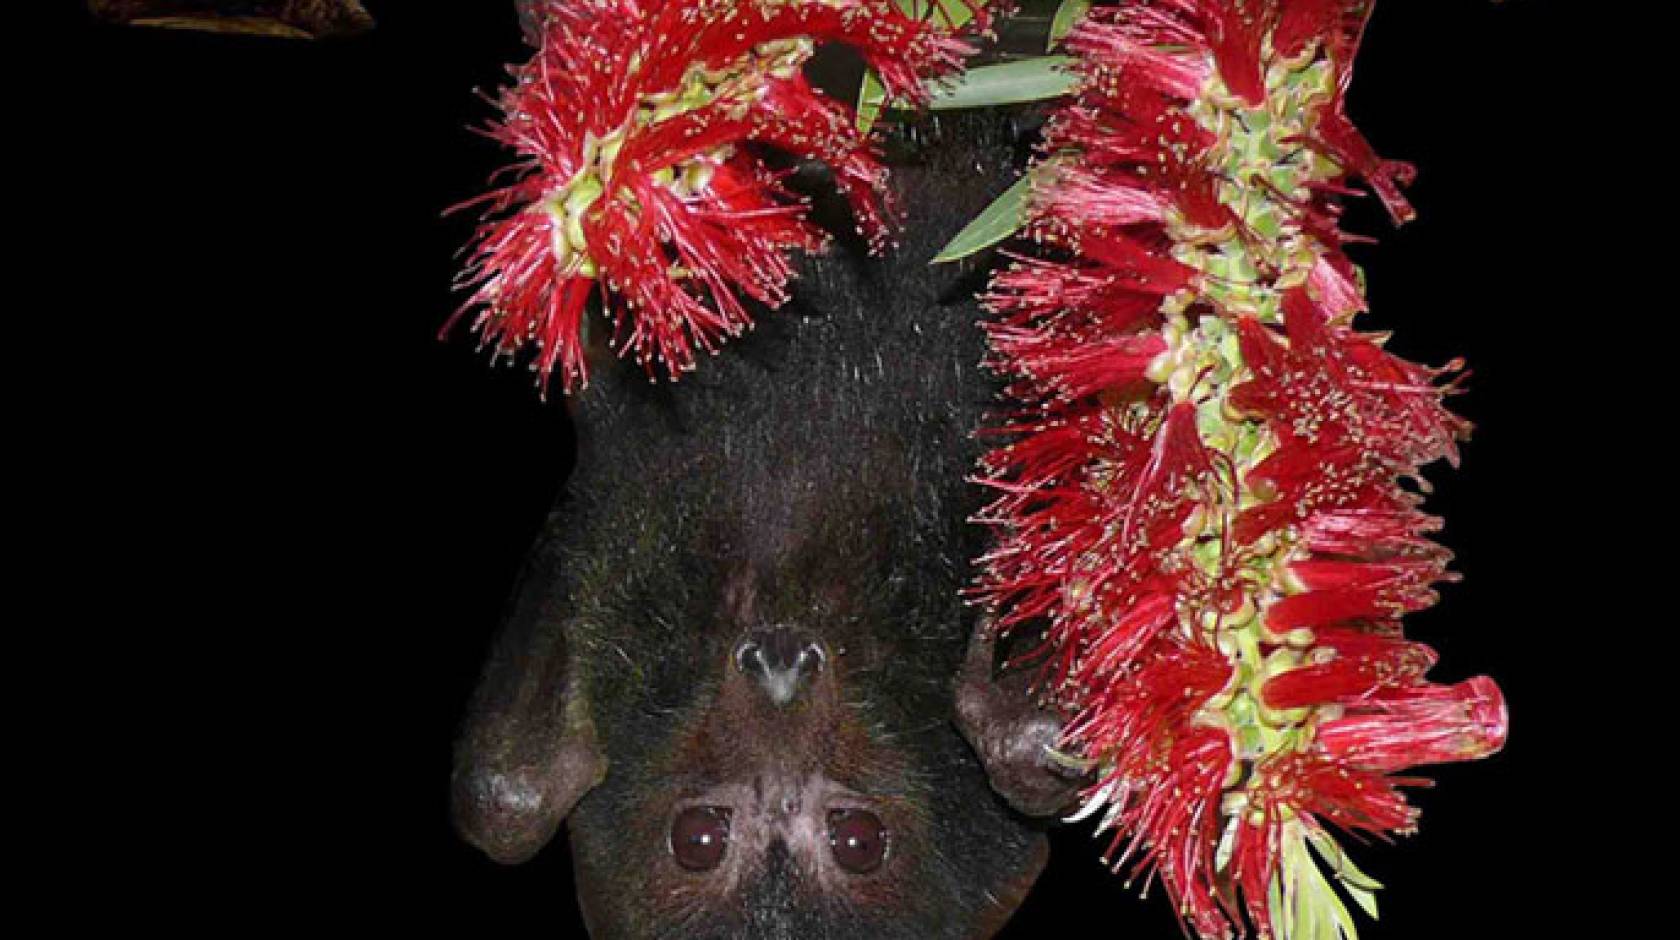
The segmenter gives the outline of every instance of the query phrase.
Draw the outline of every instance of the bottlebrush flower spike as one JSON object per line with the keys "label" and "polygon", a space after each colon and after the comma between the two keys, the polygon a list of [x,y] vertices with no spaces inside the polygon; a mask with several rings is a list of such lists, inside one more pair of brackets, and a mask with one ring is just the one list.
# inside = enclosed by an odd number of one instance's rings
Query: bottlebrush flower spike
{"label": "bottlebrush flower spike", "polygon": [[673,376],[694,367],[695,355],[751,325],[742,295],[775,308],[786,300],[792,249],[820,250],[827,236],[806,221],[806,207],[748,147],[759,145],[828,164],[874,249],[885,245],[888,218],[882,165],[848,109],[811,88],[800,71],[819,41],[853,45],[894,96],[915,101],[926,96],[923,78],[955,71],[970,50],[942,27],[903,15],[891,0],[552,0],[530,12],[540,47],[500,97],[501,118],[488,132],[521,155],[514,180],[471,203],[487,208],[462,283],[473,292],[461,311],[478,310],[474,325],[497,356],[515,357],[527,343],[538,347],[533,365],[545,387],[557,367],[566,392],[588,381],[582,346],[583,319],[590,298],[599,294],[614,324],[613,344],[655,374],[656,366]]}
{"label": "bottlebrush flower spike", "polygon": [[988,298],[992,364],[1012,377],[1013,416],[991,431],[1007,441],[983,459],[979,478],[1000,494],[980,519],[999,529],[974,593],[996,609],[999,630],[1045,629],[1046,698],[1067,714],[1061,747],[1098,768],[1081,813],[1114,832],[1108,861],[1161,879],[1182,915],[1200,936],[1327,940],[1354,935],[1354,925],[1315,856],[1368,912],[1374,887],[1342,854],[1328,827],[1378,834],[1410,832],[1417,818],[1392,775],[1416,764],[1483,757],[1503,746],[1507,717],[1498,686],[1483,676],[1447,687],[1426,681],[1435,652],[1401,637],[1400,617],[1433,603],[1450,554],[1427,537],[1439,525],[1400,482],[1441,457],[1452,461],[1469,425],[1442,406],[1458,364],[1431,370],[1396,358],[1351,323],[1365,305],[1359,274],[1342,252],[1338,199],[1357,176],[1377,193],[1397,222],[1412,217],[1401,191],[1412,168],[1378,158],[1344,115],[1344,97],[1371,3],[1346,0],[1137,0],[1092,10],[1067,40],[1082,78],[1077,94],[1050,119],[1025,232],[1035,249],[995,277]]}

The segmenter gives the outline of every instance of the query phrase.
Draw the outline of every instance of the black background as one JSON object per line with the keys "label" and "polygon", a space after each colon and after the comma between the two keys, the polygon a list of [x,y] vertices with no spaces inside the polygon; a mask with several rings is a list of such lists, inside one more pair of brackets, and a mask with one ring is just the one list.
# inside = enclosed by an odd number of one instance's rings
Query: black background
{"label": "black background", "polygon": [[[120,780],[103,806],[147,827],[120,879],[148,879],[147,909],[172,918],[228,908],[261,920],[580,934],[563,845],[521,868],[499,869],[456,841],[445,819],[450,738],[518,564],[566,471],[570,445],[562,406],[540,402],[523,370],[488,369],[465,337],[439,343],[435,334],[458,300],[449,287],[471,221],[440,211],[476,193],[503,155],[465,129],[490,113],[471,90],[493,87],[523,49],[510,2],[370,3],[380,27],[353,42],[309,44],[98,27],[73,14],[45,41],[55,65],[27,89],[44,116],[21,123],[46,157],[37,175],[14,182],[55,205],[37,232],[47,265],[23,273],[46,297],[20,311],[13,353],[55,376],[23,409],[52,431],[58,481],[80,495],[56,529],[68,563],[67,606],[98,622],[89,639],[128,681],[97,732]],[[1475,375],[1455,406],[1479,425],[1461,468],[1431,470],[1462,582],[1408,629],[1443,652],[1438,679],[1491,673],[1510,697],[1513,731],[1505,753],[1477,764],[1430,768],[1421,833],[1398,844],[1355,847],[1356,859],[1388,886],[1368,938],[1500,936],[1548,921],[1566,903],[1567,864],[1553,854],[1565,705],[1537,636],[1577,627],[1558,622],[1572,591],[1552,547],[1571,510],[1540,502],[1535,491],[1576,471],[1557,429],[1569,402],[1555,370],[1582,351],[1537,323],[1583,321],[1579,267],[1566,262],[1573,224],[1553,198],[1559,106],[1574,71],[1558,63],[1571,31],[1559,3],[1389,2],[1380,6],[1359,65],[1351,111],[1380,152],[1419,163],[1418,221],[1395,232],[1366,199],[1349,223],[1383,242],[1353,251],[1371,279],[1371,328],[1396,330],[1391,349],[1425,363],[1467,356]],[[1159,893],[1141,902],[1100,868],[1082,830],[1058,834],[1054,862],[1012,928],[1021,937],[1073,917],[1096,916],[1102,936],[1177,936],[1174,918]],[[97,866],[105,852],[78,844],[72,854]]]}

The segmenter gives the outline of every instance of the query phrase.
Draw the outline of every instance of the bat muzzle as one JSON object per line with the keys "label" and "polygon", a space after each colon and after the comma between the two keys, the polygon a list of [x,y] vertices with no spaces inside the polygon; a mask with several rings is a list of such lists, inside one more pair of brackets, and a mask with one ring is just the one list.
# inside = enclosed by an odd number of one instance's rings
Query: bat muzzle
{"label": "bat muzzle", "polygon": [[776,626],[751,630],[736,647],[734,661],[741,672],[753,679],[774,704],[779,706],[791,703],[822,673],[827,664],[827,654],[819,640],[809,632],[788,626]]}

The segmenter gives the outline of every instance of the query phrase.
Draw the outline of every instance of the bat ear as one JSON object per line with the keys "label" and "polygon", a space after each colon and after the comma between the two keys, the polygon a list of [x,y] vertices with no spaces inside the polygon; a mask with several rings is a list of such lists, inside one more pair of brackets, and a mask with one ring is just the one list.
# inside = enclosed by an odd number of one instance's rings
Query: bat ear
{"label": "bat ear", "polygon": [[955,723],[980,758],[992,786],[1015,810],[1029,816],[1042,817],[1061,813],[1070,808],[1089,777],[1053,759],[1051,751],[1061,732],[1061,721],[1055,715],[1036,706],[1030,694],[1026,675],[1017,674],[998,679],[993,627],[984,617],[975,629],[955,689]]}
{"label": "bat ear", "polygon": [[605,778],[607,766],[568,642],[565,622],[554,614],[549,581],[535,563],[491,656],[457,743],[451,785],[452,817],[460,835],[499,863],[514,864],[528,860],[549,841],[580,798]]}

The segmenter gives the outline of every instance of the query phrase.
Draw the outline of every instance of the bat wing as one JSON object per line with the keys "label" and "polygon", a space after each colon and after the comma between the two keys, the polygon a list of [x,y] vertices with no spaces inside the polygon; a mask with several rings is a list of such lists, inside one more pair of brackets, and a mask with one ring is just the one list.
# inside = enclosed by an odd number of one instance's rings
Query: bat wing
{"label": "bat wing", "polygon": [[334,38],[360,34],[372,28],[375,22],[358,0],[275,0],[271,2],[242,2],[237,0],[89,0],[89,8],[96,16],[110,21],[140,26],[303,39]]}
{"label": "bat wing", "polygon": [[581,796],[603,780],[607,769],[585,693],[580,689],[568,632],[568,600],[557,579],[556,560],[547,550],[535,551],[482,675],[456,745],[451,797],[453,818],[460,835],[498,861],[512,864],[530,858],[549,841]]}

